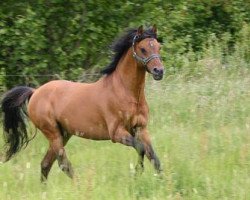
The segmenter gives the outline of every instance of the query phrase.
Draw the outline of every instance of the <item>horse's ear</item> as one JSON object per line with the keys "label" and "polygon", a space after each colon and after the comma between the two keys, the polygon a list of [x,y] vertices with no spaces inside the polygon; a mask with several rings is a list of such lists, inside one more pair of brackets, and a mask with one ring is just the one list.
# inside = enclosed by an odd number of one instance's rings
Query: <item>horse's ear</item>
{"label": "horse's ear", "polygon": [[143,29],[143,25],[139,26],[139,28],[137,30],[137,35],[142,35],[144,31]]}
{"label": "horse's ear", "polygon": [[157,28],[155,23],[152,27],[152,29],[153,33],[157,34]]}

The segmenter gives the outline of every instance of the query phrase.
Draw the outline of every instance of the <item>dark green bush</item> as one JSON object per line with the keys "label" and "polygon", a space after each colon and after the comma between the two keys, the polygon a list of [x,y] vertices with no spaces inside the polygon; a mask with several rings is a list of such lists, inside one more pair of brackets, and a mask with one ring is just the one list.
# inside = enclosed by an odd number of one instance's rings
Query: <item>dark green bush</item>
{"label": "dark green bush", "polygon": [[[90,72],[97,71],[109,62],[109,46],[116,36],[123,32],[128,27],[136,27],[142,24],[146,25],[157,24],[159,29],[159,34],[164,42],[163,51],[162,53],[167,63],[167,66],[171,65],[169,71],[175,71],[183,68],[183,63],[180,59],[183,54],[193,52],[193,59],[195,60],[212,34],[215,34],[216,38],[222,38],[224,33],[229,33],[231,37],[227,45],[234,46],[235,41],[240,41],[241,35],[240,31],[244,24],[248,24],[250,20],[250,3],[246,0],[229,1],[221,0],[206,1],[202,0],[176,1],[164,1],[158,0],[144,1],[140,0],[128,1],[123,0],[114,2],[95,0],[80,1],[80,0],[25,1],[9,0],[0,3],[0,64],[1,74],[0,83],[8,88],[21,84],[29,84],[38,85],[47,81],[58,77],[68,79],[76,80],[81,76],[83,72]],[[249,62],[249,54],[244,56]],[[20,76],[9,76],[11,75],[22,75]]]}

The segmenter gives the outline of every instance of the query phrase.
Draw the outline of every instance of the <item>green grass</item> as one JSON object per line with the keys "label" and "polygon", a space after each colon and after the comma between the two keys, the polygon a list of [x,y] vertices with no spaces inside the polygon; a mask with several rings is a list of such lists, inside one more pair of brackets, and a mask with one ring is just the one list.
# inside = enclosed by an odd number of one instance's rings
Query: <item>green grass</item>
{"label": "green grass", "polygon": [[56,163],[52,168],[47,185],[40,184],[40,162],[45,153],[48,144],[40,132],[30,145],[10,161],[0,165],[0,199],[6,200],[31,199],[68,199],[123,199],[161,199],[208,199],[213,200],[217,199],[240,200],[250,199],[250,77],[248,70],[241,73],[229,73],[220,71],[194,78],[178,75],[166,77],[164,81],[160,82],[149,80],[147,86],[147,95],[150,107],[150,121],[149,128],[154,146],[162,163],[164,173],[162,177],[156,176],[150,163],[146,159],[145,166],[145,172],[139,177],[134,176],[134,166],[137,161],[136,152],[130,148],[109,142],[99,142],[82,139],[75,137],[66,145],[66,150],[75,170],[76,180],[73,182],[62,173]]}

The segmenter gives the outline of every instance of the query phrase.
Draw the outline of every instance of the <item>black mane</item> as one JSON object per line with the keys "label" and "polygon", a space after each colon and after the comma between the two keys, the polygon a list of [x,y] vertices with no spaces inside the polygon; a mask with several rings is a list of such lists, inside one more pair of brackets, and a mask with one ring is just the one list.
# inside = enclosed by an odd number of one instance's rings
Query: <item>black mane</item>
{"label": "black mane", "polygon": [[[112,73],[116,68],[119,61],[125,52],[129,51],[128,50],[132,45],[133,39],[134,37],[137,33],[137,29],[128,29],[125,34],[121,37],[116,40],[115,41],[111,46],[111,50],[112,50],[114,54],[109,65],[101,71],[102,74],[106,74],[108,75]],[[140,41],[146,38],[153,38],[157,39],[157,36],[155,32],[150,28],[150,29],[145,30],[141,36],[136,40],[139,41]]]}

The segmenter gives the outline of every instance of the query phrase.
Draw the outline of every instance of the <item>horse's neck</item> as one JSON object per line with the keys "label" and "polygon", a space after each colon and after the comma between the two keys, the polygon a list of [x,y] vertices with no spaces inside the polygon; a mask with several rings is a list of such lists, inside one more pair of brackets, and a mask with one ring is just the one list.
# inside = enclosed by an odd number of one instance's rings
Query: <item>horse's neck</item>
{"label": "horse's neck", "polygon": [[127,53],[123,56],[118,64],[117,68],[114,75],[115,75],[117,80],[124,89],[129,92],[129,93],[139,104],[139,101],[144,100],[144,99],[145,77],[146,73],[144,68],[138,64],[132,55],[132,51],[130,48]]}

